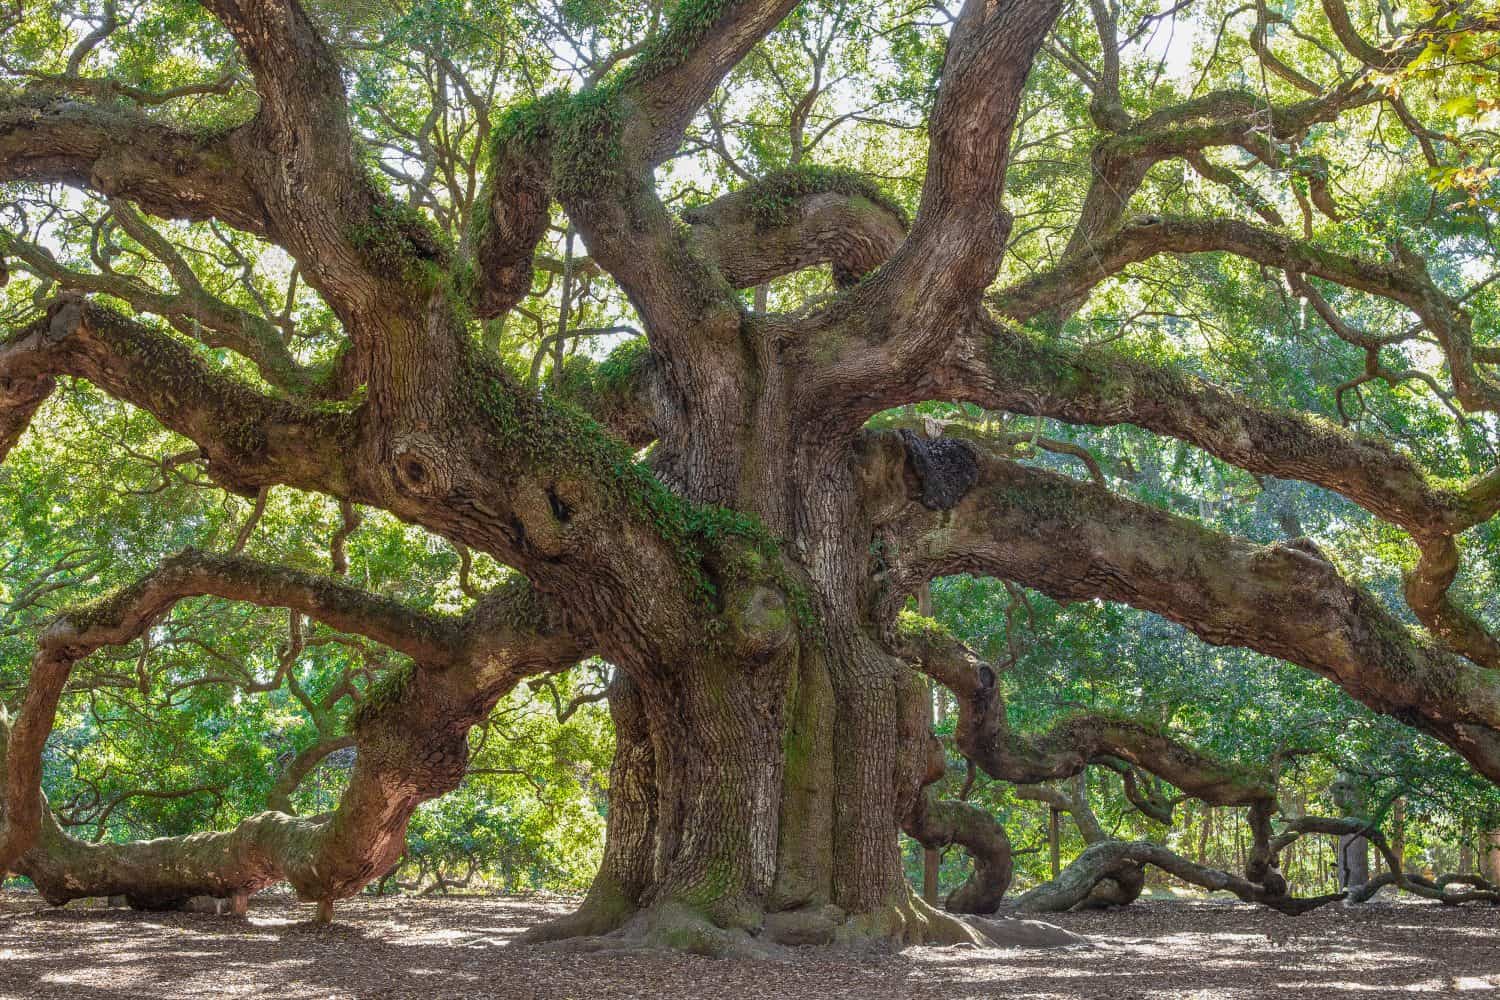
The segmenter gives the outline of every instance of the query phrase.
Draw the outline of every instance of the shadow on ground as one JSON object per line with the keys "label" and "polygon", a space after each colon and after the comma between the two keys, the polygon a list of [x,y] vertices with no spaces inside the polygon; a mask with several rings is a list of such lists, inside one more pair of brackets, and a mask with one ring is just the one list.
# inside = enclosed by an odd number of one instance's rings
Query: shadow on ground
{"label": "shadow on ground", "polygon": [[1016,951],[921,948],[894,955],[855,958],[810,950],[787,962],[719,961],[667,954],[564,954],[505,946],[521,929],[568,909],[566,902],[485,898],[353,900],[341,904],[332,927],[309,924],[310,908],[276,896],[253,901],[248,920],[202,914],[153,914],[101,908],[47,909],[34,895],[0,893],[0,998],[91,1000],[270,997],[279,1000],[307,998],[657,998],[943,998],[1020,997],[1161,998],[1319,997],[1336,1000],[1500,989],[1500,922],[1494,909],[1454,909],[1426,903],[1375,903],[1359,908],[1328,907],[1298,919],[1230,903],[1151,902],[1116,912],[1062,915],[1055,921],[1094,938],[1090,950]]}

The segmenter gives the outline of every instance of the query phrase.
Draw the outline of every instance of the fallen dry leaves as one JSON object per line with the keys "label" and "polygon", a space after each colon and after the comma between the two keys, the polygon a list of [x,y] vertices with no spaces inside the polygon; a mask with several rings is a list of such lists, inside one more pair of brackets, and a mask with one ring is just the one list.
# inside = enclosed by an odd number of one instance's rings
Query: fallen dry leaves
{"label": "fallen dry leaves", "polygon": [[1027,951],[920,948],[898,954],[858,957],[810,949],[785,962],[718,961],[675,954],[565,954],[506,945],[522,928],[568,908],[567,900],[487,898],[361,898],[340,904],[333,926],[310,925],[311,908],[275,895],[255,899],[248,920],[189,913],[158,914],[98,908],[47,909],[34,895],[0,893],[0,997],[82,1000],[217,998],[436,1000],[483,997],[510,1000],[596,1000],[600,998],[826,998],[966,1000],[979,997],[1202,998],[1282,997],[1363,998],[1494,990],[1500,986],[1500,924],[1495,910],[1446,908],[1430,903],[1375,903],[1360,908],[1328,907],[1298,919],[1231,902],[1148,902],[1114,913],[1061,914],[1055,921],[1094,938],[1095,948]]}

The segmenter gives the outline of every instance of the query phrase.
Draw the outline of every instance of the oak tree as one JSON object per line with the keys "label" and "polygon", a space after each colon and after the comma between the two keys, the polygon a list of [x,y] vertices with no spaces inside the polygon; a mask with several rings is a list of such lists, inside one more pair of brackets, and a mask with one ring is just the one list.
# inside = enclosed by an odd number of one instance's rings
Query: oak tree
{"label": "oak tree", "polygon": [[[262,506],[271,488],[329,497],[346,511],[381,510],[515,571],[455,616],[362,589],[335,552],[331,576],[244,555],[244,545],[182,551],[115,593],[64,613],[40,635],[6,740],[0,866],[28,875],[49,900],[121,893],[142,907],[249,894],[284,879],[324,915],[396,863],[413,810],[461,781],[470,731],[515,684],[598,656],[616,668],[608,699],[616,736],[603,864],[582,907],[535,938],[615,936],[711,953],[756,953],[772,943],[985,941],[988,925],[927,906],[908,888],[897,840],[966,844],[979,864],[953,909],[993,913],[1010,877],[1010,848],[985,811],[924,792],[944,769],[930,727],[929,678],[957,700],[956,745],[976,769],[1019,785],[1065,779],[1099,763],[1157,777],[1208,804],[1248,806],[1256,843],[1243,874],[1204,871],[1138,844],[1099,843],[1048,892],[1075,900],[1146,862],[1291,912],[1322,902],[1288,896],[1278,852],[1304,832],[1354,832],[1295,818],[1277,829],[1275,783],[1263,767],[1215,758],[1146,719],[1079,711],[1038,734],[1012,729],[998,669],[906,604],[926,582],[958,573],[992,577],[1060,599],[1121,602],[1177,622],[1211,644],[1241,646],[1295,663],[1450,747],[1489,779],[1500,779],[1500,642],[1458,589],[1463,536],[1500,511],[1493,443],[1500,352],[1476,318],[1494,307],[1483,272],[1488,182],[1468,130],[1490,113],[1500,15],[1473,3],[1194,10],[1196,79],[1150,39],[1182,9],[1099,0],[983,0],[895,13],[785,0],[681,0],[675,5],[306,4],[291,0],[161,0],[127,12],[112,3],[11,13],[0,104],[0,181],[14,200],[0,255],[37,293],[0,345],[0,457],[45,424],[59,380],[82,379],[181,436],[212,486]],[[142,637],[178,602],[204,595],[281,609],[406,657],[362,697],[346,737],[358,749],[346,793],[329,815],[269,809],[226,831],[130,843],[88,844],[62,830],[40,790],[41,753],[77,663]],[[1338,495],[1411,548],[1401,608],[1376,596],[1305,536],[1261,544],[1153,504],[1127,469],[1048,429],[1128,426],[1257,477],[1302,481]],[[1216,283],[1243,273],[1356,372],[1292,401],[1214,374],[1212,331],[1246,319]],[[1359,420],[1366,394],[1427,392],[1448,451],[1433,463]],[[826,137],[847,126],[900,148],[913,180],[906,195],[839,163]],[[743,85],[789,98],[786,131],[736,127],[730,90]],[[1417,184],[1430,201],[1388,225],[1371,205]],[[626,326],[642,332],[597,361],[569,345]],[[574,61],[562,72],[528,48],[527,30],[547,32]],[[1123,332],[1154,317],[1174,351],[1141,351]],[[281,254],[291,286],[269,303],[257,260]],[[556,330],[528,304],[556,279],[562,291]],[[539,334],[528,366],[503,347],[528,320]],[[176,77],[142,53],[151,43],[188,52]],[[581,326],[599,306],[580,285],[619,297],[619,315]],[[697,156],[702,187],[673,177]]]}

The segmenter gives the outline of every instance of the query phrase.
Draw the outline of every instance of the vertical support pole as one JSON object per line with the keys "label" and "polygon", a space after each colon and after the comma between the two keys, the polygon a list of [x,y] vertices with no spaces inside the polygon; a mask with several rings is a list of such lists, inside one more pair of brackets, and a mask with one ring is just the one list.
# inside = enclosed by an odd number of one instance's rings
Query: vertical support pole
{"label": "vertical support pole", "polygon": [[1396,859],[1399,873],[1405,873],[1407,869],[1405,861],[1405,846],[1406,834],[1405,811],[1405,800],[1403,796],[1395,800],[1392,811],[1392,835],[1390,839],[1390,846]]}
{"label": "vertical support pole", "polygon": [[1369,881],[1368,840],[1364,837],[1352,834],[1345,834],[1338,838],[1338,863],[1339,889],[1347,889],[1362,885]]}

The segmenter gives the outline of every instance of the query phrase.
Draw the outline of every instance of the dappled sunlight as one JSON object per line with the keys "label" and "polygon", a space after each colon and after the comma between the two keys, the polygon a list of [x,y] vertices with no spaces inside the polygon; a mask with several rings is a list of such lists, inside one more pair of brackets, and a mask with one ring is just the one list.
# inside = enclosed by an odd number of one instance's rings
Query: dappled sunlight
{"label": "dappled sunlight", "polygon": [[27,894],[0,894],[0,998],[103,998],[272,997],[285,1000],[338,997],[575,997],[730,998],[754,994],[791,998],[851,997],[974,1000],[996,996],[1130,998],[1350,997],[1490,991],[1500,987],[1500,942],[1493,936],[1493,911],[1411,903],[1329,908],[1293,920],[1240,904],[1149,902],[1110,912],[1055,915],[1053,921],[1090,937],[1092,946],[1051,949],[916,947],[896,954],[852,955],[817,949],[789,952],[786,961],[717,960],[657,952],[583,955],[508,945],[518,933],[542,920],[567,912],[573,902],[557,896],[543,899],[364,897],[340,903],[331,927],[312,924],[312,908],[279,894],[257,897],[247,919],[191,913],[154,914],[92,908],[48,910]]}

